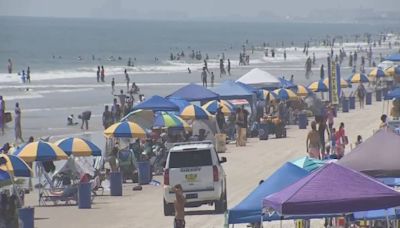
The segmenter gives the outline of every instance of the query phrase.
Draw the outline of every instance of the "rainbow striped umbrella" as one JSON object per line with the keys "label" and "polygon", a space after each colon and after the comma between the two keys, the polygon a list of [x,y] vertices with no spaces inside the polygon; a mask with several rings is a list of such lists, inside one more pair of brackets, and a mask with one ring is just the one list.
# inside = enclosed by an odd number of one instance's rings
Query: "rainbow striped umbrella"
{"label": "rainbow striped umbrella", "polygon": [[158,128],[179,128],[190,129],[190,127],[183,119],[178,116],[174,114],[165,112],[161,112],[156,114],[155,119],[153,126],[153,127]]}
{"label": "rainbow striped umbrella", "polygon": [[71,154],[75,156],[101,156],[101,149],[91,142],[84,139],[71,137],[67,138],[57,141],[55,144],[59,146],[66,154],[70,156]]}
{"label": "rainbow striped umbrella", "polygon": [[349,77],[347,81],[351,82],[352,83],[361,83],[359,82],[365,83],[369,82],[369,81],[368,77],[364,74],[360,73],[355,73]]}
{"label": "rainbow striped umbrella", "polygon": [[262,92],[264,99],[267,99],[269,96],[269,101],[278,99],[278,94],[275,93],[275,92],[267,90],[262,90]]}
{"label": "rainbow striped umbrella", "polygon": [[329,91],[329,90],[328,86],[323,83],[323,80],[320,80],[318,81],[313,82],[308,86],[308,90],[309,89],[314,92],[325,92]]}
{"label": "rainbow striped umbrella", "polygon": [[145,129],[140,126],[136,123],[134,122],[124,121],[122,122],[116,123],[112,125],[104,131],[104,135],[107,137],[122,138],[145,138],[147,134],[146,133]]}
{"label": "rainbow striped umbrella", "polygon": [[202,107],[212,114],[215,114],[220,106],[223,109],[221,110],[224,114],[225,115],[229,115],[235,111],[235,109],[234,105],[229,102],[225,100],[219,100],[221,101],[215,100],[214,101],[210,101],[203,105]]}
{"label": "rainbow striped umbrella", "polygon": [[385,77],[386,75],[386,73],[380,68],[376,68],[372,69],[369,73],[368,76],[374,78],[378,78]]}
{"label": "rainbow striped umbrella", "polygon": [[298,97],[292,90],[281,88],[282,89],[277,89],[273,91],[274,93],[278,95],[278,99],[283,100],[293,100],[298,99]]}
{"label": "rainbow striped umbrella", "polygon": [[384,71],[387,76],[392,76],[392,77],[396,75],[396,66],[392,66],[386,69],[384,70],[386,71]]}
{"label": "rainbow striped umbrella", "polygon": [[[346,88],[350,87],[348,82],[346,80],[342,79],[341,78],[340,83],[341,88]],[[323,81],[323,82],[329,89],[329,78],[325,78]]]}
{"label": "rainbow striped umbrella", "polygon": [[196,105],[191,104],[191,105],[185,107],[180,114],[180,116],[184,119],[209,119],[211,116],[211,114],[205,109]]}
{"label": "rainbow striped umbrella", "polygon": [[26,162],[19,157],[13,155],[1,154],[0,155],[0,159],[4,159],[5,160],[5,164],[0,165],[0,170],[6,171],[7,172],[14,176],[19,177],[31,177],[33,173],[31,168],[26,164]]}
{"label": "rainbow striped umbrella", "polygon": [[36,141],[38,142],[34,142],[26,144],[21,150],[17,151],[16,151],[14,155],[18,156],[26,162],[41,161],[47,161],[60,160],[67,159],[68,155],[60,148],[57,145],[50,143],[42,141]]}
{"label": "rainbow striped umbrella", "polygon": [[313,93],[312,92],[312,91],[306,87],[302,85],[298,85],[294,88],[293,89],[299,97],[300,96],[307,96]]}

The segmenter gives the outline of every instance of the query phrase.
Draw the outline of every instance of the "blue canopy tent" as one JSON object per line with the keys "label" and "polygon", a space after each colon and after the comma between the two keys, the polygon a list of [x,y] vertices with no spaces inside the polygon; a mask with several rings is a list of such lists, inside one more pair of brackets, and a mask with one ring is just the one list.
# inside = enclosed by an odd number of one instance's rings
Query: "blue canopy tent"
{"label": "blue canopy tent", "polygon": [[378,210],[374,210],[358,212],[353,213],[354,220],[377,220],[396,219],[400,218],[400,211],[394,208],[391,208],[386,210],[382,209]]}
{"label": "blue canopy tent", "polygon": [[179,107],[179,112],[177,112],[178,114],[183,111],[184,108],[192,104],[189,103],[189,102],[181,98],[171,97],[169,97],[168,100],[172,102]]}
{"label": "blue canopy tent", "polygon": [[[262,199],[269,195],[279,191],[288,186],[308,175],[308,172],[301,168],[291,163],[287,162],[276,171],[268,178],[261,184],[250,193],[246,198],[233,208],[229,210],[228,223],[230,224],[249,223],[253,223],[261,221],[262,207]],[[282,217],[275,213],[270,216],[267,214],[263,216],[263,221],[282,220]],[[289,217],[285,219],[296,219],[293,217]]]}
{"label": "blue canopy tent", "polygon": [[167,96],[167,98],[173,97],[176,98],[181,98],[185,100],[190,102],[193,101],[197,101],[204,102],[217,99],[219,98],[218,94],[217,94],[210,90],[199,85],[192,83],[189,84],[179,89],[173,93]]}
{"label": "blue canopy tent", "polygon": [[389,56],[386,58],[385,59],[385,60],[397,62],[400,62],[400,53],[396,53],[394,54],[393,54]]}
{"label": "blue canopy tent", "polygon": [[281,78],[278,78],[280,82],[280,87],[283,88],[289,88],[287,89],[295,88],[296,86],[295,84],[290,81],[283,78],[284,77],[279,77]]}
{"label": "blue canopy tent", "polygon": [[219,94],[219,98],[222,99],[228,100],[239,99],[246,99],[251,105],[252,111],[256,95],[252,92],[231,80],[227,80],[222,83],[216,87],[212,89],[215,93]]}
{"label": "blue canopy tent", "polygon": [[133,107],[133,110],[144,109],[142,110],[162,111],[179,111],[179,107],[172,102],[160,96],[155,95]]}

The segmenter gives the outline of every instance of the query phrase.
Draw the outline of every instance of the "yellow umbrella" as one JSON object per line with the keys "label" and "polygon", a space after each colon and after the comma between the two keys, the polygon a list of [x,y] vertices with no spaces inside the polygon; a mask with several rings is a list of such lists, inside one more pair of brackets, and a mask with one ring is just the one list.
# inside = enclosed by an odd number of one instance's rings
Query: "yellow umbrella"
{"label": "yellow umbrella", "polygon": [[185,107],[180,114],[180,116],[184,119],[210,119],[211,115],[208,111],[199,106],[195,105],[192,104]]}
{"label": "yellow umbrella", "polygon": [[0,155],[0,159],[4,159],[6,164],[0,165],[0,170],[2,170],[8,172],[14,176],[19,177],[31,177],[33,173],[32,170],[25,161],[18,157],[13,155],[1,154]]}
{"label": "yellow umbrella", "polygon": [[381,78],[387,76],[385,72],[380,68],[375,68],[373,69],[372,69],[368,75],[370,77],[377,78]]}
{"label": "yellow umbrella", "polygon": [[263,90],[263,95],[264,99],[267,99],[269,96],[269,101],[275,100],[279,97],[278,96],[275,92],[267,90]]}
{"label": "yellow umbrella", "polygon": [[302,85],[298,85],[294,88],[295,90],[297,95],[300,96],[307,96],[312,93],[312,91],[306,87]]}
{"label": "yellow umbrella", "polygon": [[229,115],[235,111],[235,107],[227,101],[226,100],[222,100],[218,101],[219,100],[214,100],[208,102],[202,106],[205,109],[209,112],[213,114],[215,114],[220,106],[223,109],[221,110],[224,114],[225,115]]}
{"label": "yellow umbrella", "polygon": [[393,76],[391,77],[395,76],[396,72],[395,69],[397,68],[394,66],[392,66],[388,68],[384,71],[387,76]]}
{"label": "yellow umbrella", "polygon": [[60,148],[56,145],[48,142],[38,141],[39,142],[34,142],[26,144],[24,147],[14,153],[14,154],[22,159],[26,162],[40,161],[44,161],[63,160],[68,158],[68,155]]}
{"label": "yellow umbrella", "polygon": [[136,123],[134,122],[125,121],[117,123],[116,123],[112,125],[104,131],[104,135],[107,137],[124,138],[145,138],[147,134],[146,133],[145,129],[144,129]]}
{"label": "yellow umbrella", "polygon": [[274,93],[278,95],[278,99],[283,100],[294,100],[298,99],[298,96],[292,91],[288,89],[280,88],[282,89],[277,89],[273,91]]}
{"label": "yellow umbrella", "polygon": [[[347,88],[349,87],[349,83],[345,80],[341,78],[340,84],[341,88]],[[327,78],[326,77],[323,81],[323,82],[329,89],[329,79]]]}

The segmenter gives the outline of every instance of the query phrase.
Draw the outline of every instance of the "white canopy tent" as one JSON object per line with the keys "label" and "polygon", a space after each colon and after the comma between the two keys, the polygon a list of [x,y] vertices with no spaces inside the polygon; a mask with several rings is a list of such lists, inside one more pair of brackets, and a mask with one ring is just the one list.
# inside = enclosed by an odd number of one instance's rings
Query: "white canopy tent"
{"label": "white canopy tent", "polygon": [[245,74],[237,80],[237,82],[241,82],[245,84],[250,85],[257,88],[272,88],[272,87],[276,88],[280,87],[280,80],[276,77],[269,73],[258,68],[255,68]]}

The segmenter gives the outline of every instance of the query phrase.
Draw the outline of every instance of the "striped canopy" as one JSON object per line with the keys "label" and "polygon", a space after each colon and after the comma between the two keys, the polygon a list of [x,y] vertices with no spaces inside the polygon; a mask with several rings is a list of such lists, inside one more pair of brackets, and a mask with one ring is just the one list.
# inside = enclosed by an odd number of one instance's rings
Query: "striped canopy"
{"label": "striped canopy", "polygon": [[384,73],[385,71],[385,75],[389,76],[393,76],[392,77],[396,75],[396,66],[392,66],[390,67],[386,69],[385,69]]}
{"label": "striped canopy", "polygon": [[297,85],[294,89],[293,87],[294,93],[295,91],[297,95],[300,96],[307,96],[313,93],[312,92],[312,91],[306,87],[302,85]]}
{"label": "striped canopy", "polygon": [[359,82],[365,83],[369,82],[369,81],[368,77],[364,74],[360,73],[355,73],[351,75],[348,79],[349,82],[354,83],[361,83]]}
{"label": "striped canopy", "polygon": [[9,180],[11,179],[9,173],[7,173],[7,172],[0,169],[0,182],[3,181]]}
{"label": "striped canopy", "polygon": [[67,138],[57,141],[55,144],[59,146],[67,155],[82,156],[101,156],[101,149],[91,142],[84,139],[71,137]]}
{"label": "striped canopy", "polygon": [[179,128],[190,129],[190,127],[183,119],[178,116],[171,113],[163,112],[161,112],[156,114],[154,123],[153,127],[158,128]]}
{"label": "striped canopy", "polygon": [[14,176],[19,177],[31,177],[33,173],[31,168],[27,165],[25,161],[18,157],[13,155],[0,154],[0,159],[4,159],[5,160],[5,164],[0,165],[0,170],[6,171]]}
{"label": "striped canopy", "polygon": [[292,90],[281,88],[282,89],[277,89],[273,91],[276,95],[277,93],[278,99],[283,100],[293,100],[298,99],[298,97]]}
{"label": "striped canopy", "polygon": [[211,114],[205,109],[196,105],[195,105],[192,104],[185,107],[180,114],[180,116],[184,119],[209,119],[211,116]]}
{"label": "striped canopy", "polygon": [[275,93],[275,92],[267,90],[262,90],[263,95],[264,99],[267,99],[269,96],[269,101],[278,99],[278,94]]}
{"label": "striped canopy", "polygon": [[324,84],[322,80],[318,80],[320,81],[313,82],[308,86],[308,90],[309,89],[314,92],[325,92],[329,91],[329,90],[328,86]]}
{"label": "striped canopy", "polygon": [[221,110],[224,114],[225,115],[229,115],[235,111],[235,109],[234,105],[229,102],[225,100],[219,100],[221,101],[215,100],[214,101],[210,101],[203,105],[202,107],[212,114],[215,114],[220,106],[223,109]]}
{"label": "striped canopy", "polygon": [[67,159],[68,155],[60,148],[56,145],[51,143],[40,141],[35,142],[29,143],[20,150],[16,151],[14,155],[18,156],[26,162],[41,161],[47,161],[60,160]]}
{"label": "striped canopy", "polygon": [[385,77],[386,75],[386,73],[380,68],[376,68],[372,69],[369,73],[368,76],[374,78],[378,78]]}
{"label": "striped canopy", "polygon": [[112,125],[104,131],[104,135],[107,137],[122,138],[145,138],[147,134],[146,133],[145,129],[140,126],[136,123],[134,122],[124,121],[122,122],[116,123]]}
{"label": "striped canopy", "polygon": [[[345,80],[342,78],[341,77],[340,84],[341,88],[347,88],[349,87],[349,83]],[[323,82],[329,89],[329,78],[325,78],[323,81]]]}

